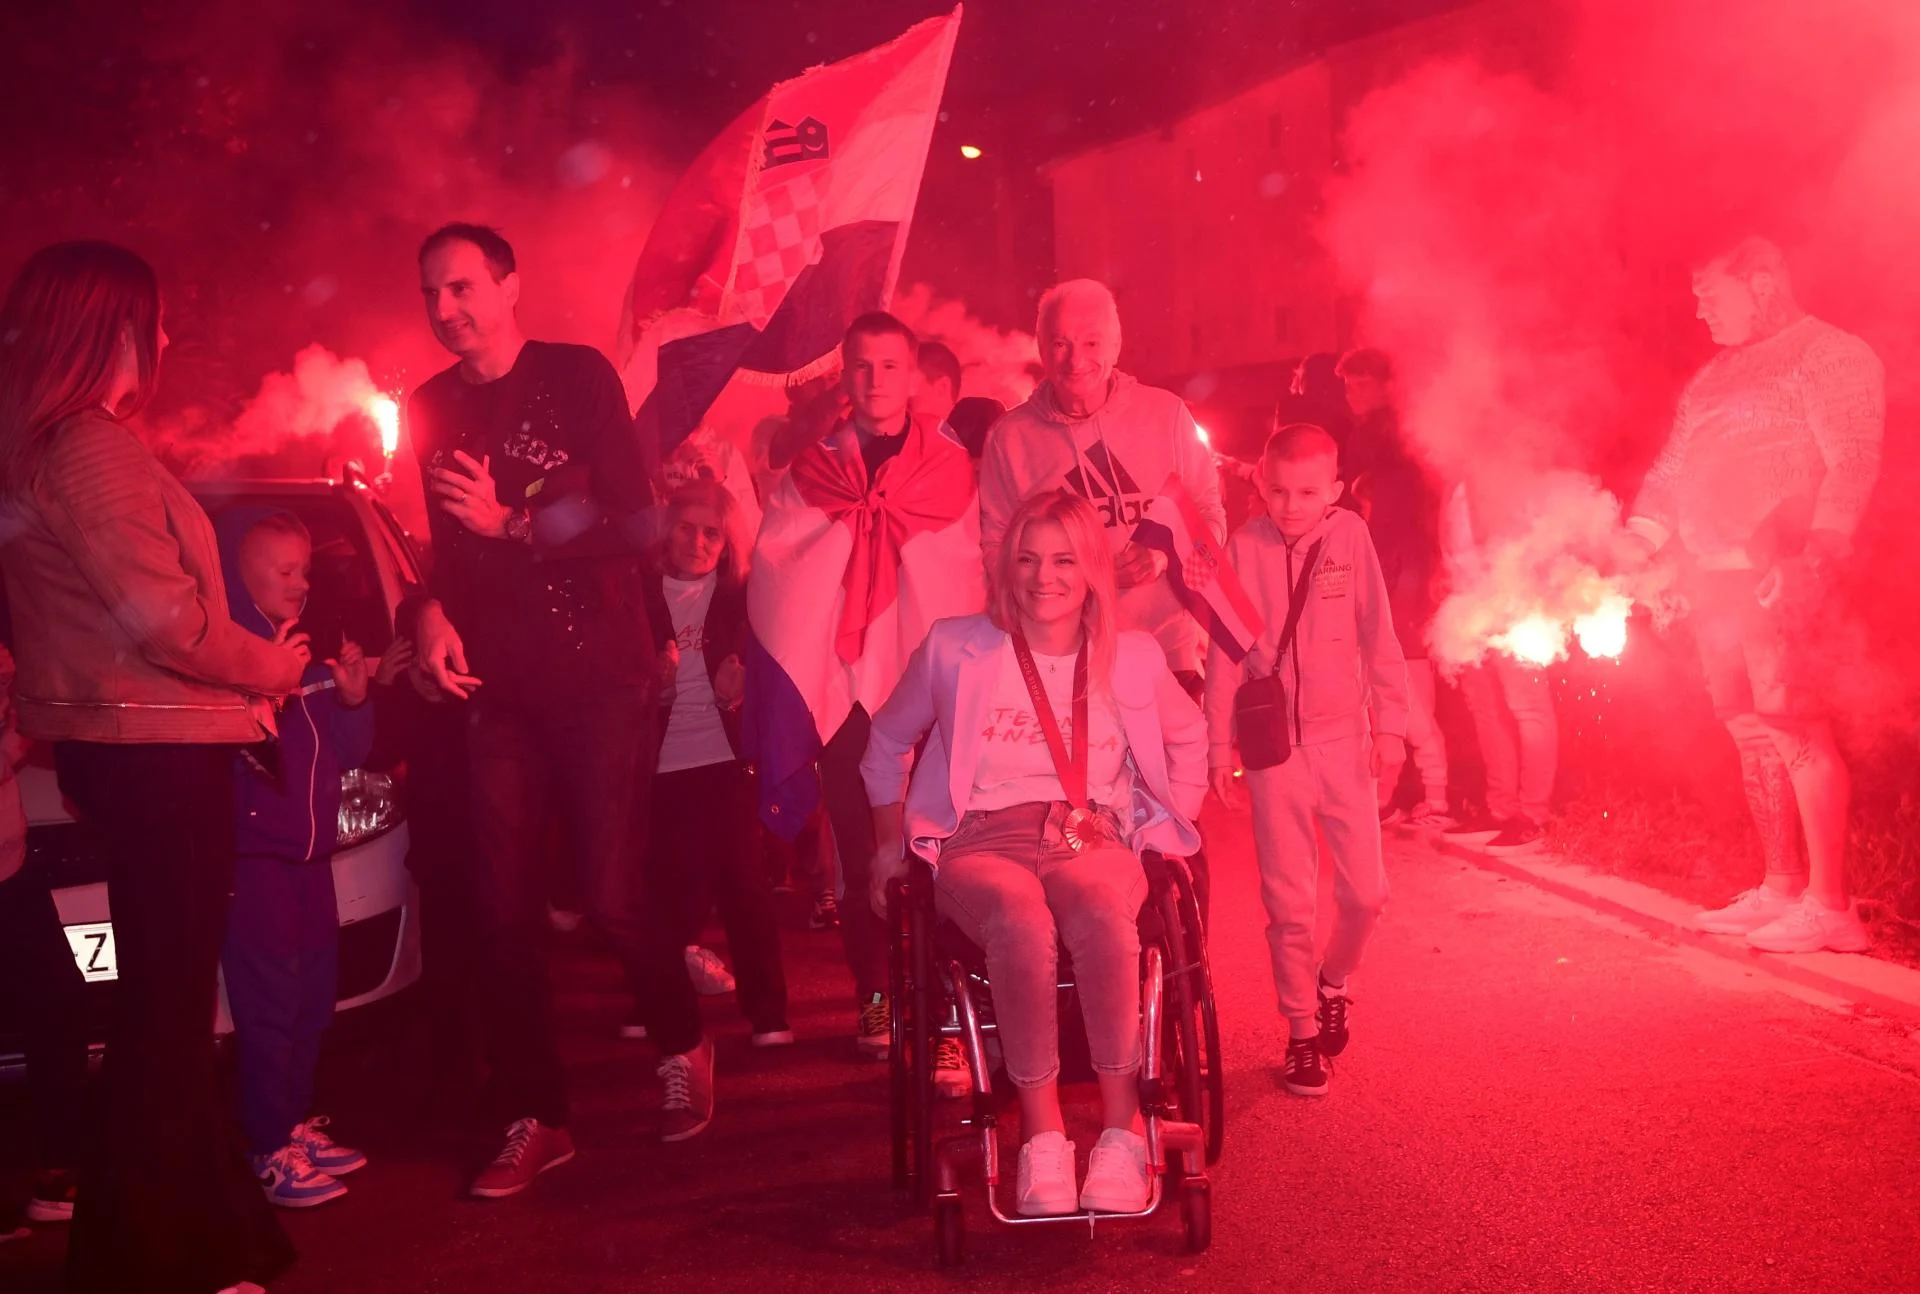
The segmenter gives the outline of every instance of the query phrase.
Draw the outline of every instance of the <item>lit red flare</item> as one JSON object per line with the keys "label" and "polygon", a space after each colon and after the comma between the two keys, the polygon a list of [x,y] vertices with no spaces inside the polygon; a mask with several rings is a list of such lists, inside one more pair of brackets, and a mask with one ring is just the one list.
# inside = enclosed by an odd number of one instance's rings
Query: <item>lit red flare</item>
{"label": "lit red flare", "polygon": [[400,412],[398,404],[393,398],[383,393],[375,393],[366,400],[366,412],[379,429],[383,454],[390,458],[397,452],[399,446]]}

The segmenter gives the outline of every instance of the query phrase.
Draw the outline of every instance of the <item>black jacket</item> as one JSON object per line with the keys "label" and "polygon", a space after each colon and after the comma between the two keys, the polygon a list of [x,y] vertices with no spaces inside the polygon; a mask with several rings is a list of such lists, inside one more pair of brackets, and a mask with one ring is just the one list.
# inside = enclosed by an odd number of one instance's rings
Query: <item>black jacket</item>
{"label": "black jacket", "polygon": [[[731,655],[744,661],[748,629],[745,589],[742,583],[729,579],[723,570],[717,581],[704,626],[704,656],[710,683],[722,665]],[[663,651],[677,639],[664,592],[664,571],[655,563],[645,572],[645,603],[657,653]],[[742,746],[740,707],[721,710],[722,725],[737,759]],[[663,690],[656,732],[656,759],[659,742],[663,741],[671,711],[672,693]]]}

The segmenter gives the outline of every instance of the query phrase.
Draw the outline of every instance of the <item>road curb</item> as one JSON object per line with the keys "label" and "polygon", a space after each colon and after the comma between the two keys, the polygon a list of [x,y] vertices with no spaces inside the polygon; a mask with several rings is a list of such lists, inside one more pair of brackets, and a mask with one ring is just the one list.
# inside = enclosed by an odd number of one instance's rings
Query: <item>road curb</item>
{"label": "road curb", "polygon": [[1756,951],[1738,937],[1711,935],[1691,927],[1694,905],[1645,884],[1598,872],[1557,855],[1501,857],[1442,838],[1429,839],[1434,851],[1469,863],[1480,869],[1523,882],[1567,900],[1630,923],[1666,941],[1698,949],[1735,964],[1920,1026],[1920,971],[1864,954],[1775,954]]}

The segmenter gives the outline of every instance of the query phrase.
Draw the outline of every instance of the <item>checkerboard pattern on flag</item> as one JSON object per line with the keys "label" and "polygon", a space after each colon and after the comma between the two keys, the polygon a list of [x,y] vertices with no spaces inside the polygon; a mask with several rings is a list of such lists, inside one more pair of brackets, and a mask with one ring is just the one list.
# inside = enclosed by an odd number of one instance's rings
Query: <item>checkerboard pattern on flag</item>
{"label": "checkerboard pattern on flag", "polygon": [[671,192],[641,252],[623,311],[620,354],[642,444],[664,456],[691,432],[735,373],[775,382],[798,380],[830,366],[845,328],[859,314],[885,307],[894,290],[961,15],[957,7],[949,16],[925,20],[887,44],[780,83],[709,145]]}
{"label": "checkerboard pattern on flag", "polygon": [[1189,610],[1206,629],[1210,637],[1235,663],[1241,662],[1264,629],[1264,621],[1237,578],[1224,549],[1205,522],[1177,474],[1173,474],[1149,502],[1132,538],[1133,542],[1163,553],[1167,557],[1169,582]]}

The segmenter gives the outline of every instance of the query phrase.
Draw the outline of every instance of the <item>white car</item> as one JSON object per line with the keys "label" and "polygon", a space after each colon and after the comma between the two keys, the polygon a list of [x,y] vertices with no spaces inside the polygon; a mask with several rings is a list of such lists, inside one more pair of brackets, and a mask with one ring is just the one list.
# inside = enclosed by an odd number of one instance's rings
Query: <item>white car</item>
{"label": "white car", "polygon": [[[350,636],[376,658],[392,638],[395,608],[420,582],[420,563],[410,540],[375,494],[357,481],[248,481],[190,484],[197,497],[215,517],[227,506],[273,506],[298,515],[314,536],[312,592],[302,626],[316,629],[316,646],[324,634]],[[418,980],[421,972],[419,896],[406,865],[409,842],[399,775],[356,770],[344,774],[338,849],[331,863],[340,925],[337,1012],[392,997]],[[28,824],[28,853],[53,879],[55,904],[76,960],[89,986],[92,1039],[104,1041],[116,964],[104,865],[89,835],[59,792],[49,749],[38,745],[19,775]],[[16,1069],[22,1060],[16,1023],[0,1014],[0,1069]],[[223,983],[214,1028],[222,1036],[233,1030]]]}

